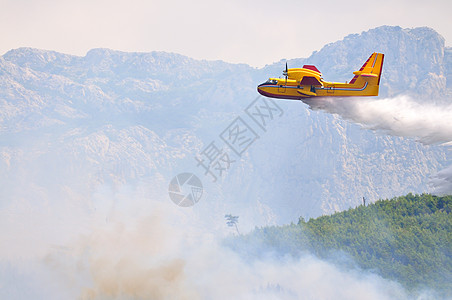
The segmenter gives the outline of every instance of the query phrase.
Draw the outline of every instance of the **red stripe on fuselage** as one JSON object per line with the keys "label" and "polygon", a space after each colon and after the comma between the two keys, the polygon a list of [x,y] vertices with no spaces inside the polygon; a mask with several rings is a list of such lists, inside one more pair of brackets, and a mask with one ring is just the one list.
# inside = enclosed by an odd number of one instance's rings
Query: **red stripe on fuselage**
{"label": "red stripe on fuselage", "polygon": [[304,98],[309,98],[309,96],[290,96],[286,95],[274,94],[266,92],[265,92],[258,90],[258,92],[262,95],[267,97],[283,99],[297,100],[306,99]]}

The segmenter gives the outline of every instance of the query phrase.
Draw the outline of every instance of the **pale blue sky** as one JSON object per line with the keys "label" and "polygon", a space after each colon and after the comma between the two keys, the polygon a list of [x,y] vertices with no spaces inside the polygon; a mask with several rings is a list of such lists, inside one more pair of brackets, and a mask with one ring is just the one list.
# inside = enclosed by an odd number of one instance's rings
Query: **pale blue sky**
{"label": "pale blue sky", "polygon": [[126,51],[147,51],[159,50],[178,53],[199,59],[219,59],[235,63],[240,62],[259,67],[286,58],[306,57],[326,44],[339,40],[351,33],[358,33],[382,25],[398,25],[405,28],[428,26],[439,32],[446,40],[447,45],[452,45],[452,0],[427,1],[407,0],[354,1],[268,1],[231,0],[222,2],[205,0],[197,1],[95,0],[0,0],[0,55],[11,49],[25,46],[51,50],[84,56],[89,49],[100,47]]}

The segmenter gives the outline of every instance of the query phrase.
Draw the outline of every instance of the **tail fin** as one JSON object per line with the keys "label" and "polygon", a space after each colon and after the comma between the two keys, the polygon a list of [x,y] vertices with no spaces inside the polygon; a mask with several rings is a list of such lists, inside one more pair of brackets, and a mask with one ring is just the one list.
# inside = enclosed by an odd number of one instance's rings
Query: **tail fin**
{"label": "tail fin", "polygon": [[380,53],[373,53],[363,65],[359,71],[357,71],[353,72],[355,76],[353,78],[350,82],[350,84],[352,84],[361,76],[365,79],[374,78],[378,78],[376,85],[379,86],[382,70],[384,58],[384,54]]}

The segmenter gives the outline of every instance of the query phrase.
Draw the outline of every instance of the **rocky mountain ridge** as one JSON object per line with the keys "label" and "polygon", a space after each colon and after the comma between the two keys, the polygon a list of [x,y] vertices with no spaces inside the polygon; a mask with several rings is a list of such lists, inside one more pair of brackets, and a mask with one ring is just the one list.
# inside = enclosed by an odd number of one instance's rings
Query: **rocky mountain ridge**
{"label": "rocky mountain ridge", "polygon": [[[411,192],[429,192],[428,179],[448,164],[447,150],[443,147],[422,145],[411,139],[387,136],[363,129],[336,116],[311,110],[299,101],[275,102],[283,113],[262,130],[244,112],[257,98],[256,85],[270,77],[281,75],[284,62],[275,63],[259,70],[242,64],[231,64],[219,61],[199,61],[181,55],[161,52],[141,53],[128,53],[104,49],[93,49],[84,57],[28,48],[12,50],[0,58],[0,156],[1,208],[15,207],[18,202],[48,203],[79,194],[87,208],[92,207],[92,194],[102,186],[118,187],[124,185],[146,184],[149,194],[168,202],[167,190],[169,181],[180,172],[196,173],[205,186],[205,196],[195,207],[202,212],[209,212],[217,217],[231,212],[243,216],[249,226],[288,222],[302,216],[308,217],[343,209],[359,204],[363,195],[372,201]],[[294,67],[308,62],[317,66],[327,80],[347,81],[373,51],[380,51],[386,54],[380,97],[408,94],[419,100],[441,103],[451,100],[443,95],[450,93],[452,51],[444,46],[444,39],[431,28],[404,29],[397,27],[383,26],[330,43],[307,59],[291,59],[288,65]],[[215,183],[194,160],[212,142],[222,144],[221,134],[238,115],[254,129],[259,138],[242,156],[230,155],[235,161]]]}

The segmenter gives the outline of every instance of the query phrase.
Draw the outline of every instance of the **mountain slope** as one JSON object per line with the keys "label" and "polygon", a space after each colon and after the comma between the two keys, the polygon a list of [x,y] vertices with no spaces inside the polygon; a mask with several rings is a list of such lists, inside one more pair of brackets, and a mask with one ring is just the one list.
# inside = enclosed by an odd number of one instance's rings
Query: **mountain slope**
{"label": "mountain slope", "polygon": [[[447,164],[447,152],[443,147],[422,145],[410,139],[386,136],[367,131],[336,116],[310,110],[300,102],[276,102],[284,114],[274,118],[263,131],[243,111],[257,98],[256,85],[269,77],[280,74],[284,63],[274,64],[258,70],[245,65],[195,60],[181,55],[161,52],[143,53],[128,53],[104,49],[92,49],[84,58],[50,51],[22,48],[8,52],[0,58],[0,170],[2,206],[8,207],[31,200],[26,197],[40,191],[45,203],[52,203],[73,193],[82,194],[87,210],[91,207],[91,195],[102,186],[134,185],[145,181],[161,201],[169,201],[167,191],[170,180],[180,172],[192,172],[199,176],[205,188],[205,196],[196,206],[202,212],[212,212],[212,222],[218,222],[217,216],[232,212],[243,216],[249,226],[294,220],[300,215],[308,217],[345,209],[358,203],[364,194],[370,201],[403,193],[428,191],[428,179]],[[450,73],[449,55],[442,38],[431,29],[403,29],[399,27],[380,27],[328,45],[306,59],[294,59],[288,63],[294,67],[303,62],[315,63],[327,79],[347,80],[371,52],[378,50],[386,54],[382,94],[413,93],[418,96],[423,91],[445,91],[446,82],[442,79]],[[260,136],[242,156],[231,155],[234,162],[216,183],[194,160],[212,142],[228,149],[219,136],[238,115]],[[53,194],[54,189],[64,190]]]}

